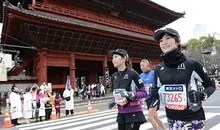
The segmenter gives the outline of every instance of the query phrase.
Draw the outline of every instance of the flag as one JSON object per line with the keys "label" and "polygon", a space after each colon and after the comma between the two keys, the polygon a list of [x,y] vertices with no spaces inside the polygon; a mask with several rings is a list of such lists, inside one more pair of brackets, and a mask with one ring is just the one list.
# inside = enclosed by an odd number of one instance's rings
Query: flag
{"label": "flag", "polygon": [[67,76],[65,87],[66,90],[67,88],[70,84],[70,76]]}

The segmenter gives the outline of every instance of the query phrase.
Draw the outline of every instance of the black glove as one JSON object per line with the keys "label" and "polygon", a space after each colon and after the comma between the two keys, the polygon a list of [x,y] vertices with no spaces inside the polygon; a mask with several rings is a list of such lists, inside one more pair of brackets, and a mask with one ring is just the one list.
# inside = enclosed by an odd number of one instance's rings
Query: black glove
{"label": "black glove", "polygon": [[121,91],[120,93],[122,97],[126,97],[127,100],[131,102],[133,102],[137,101],[137,98],[132,91],[130,92],[125,91]]}
{"label": "black glove", "polygon": [[205,92],[194,91],[196,90],[191,90],[189,93],[189,98],[192,103],[198,103],[202,101],[205,101],[207,97],[207,94],[203,93]]}
{"label": "black glove", "polygon": [[158,90],[160,89],[157,87],[150,87],[149,89],[149,93],[152,98],[154,98],[158,99],[159,97]]}
{"label": "black glove", "polygon": [[112,109],[116,104],[114,99],[113,99],[109,101],[108,106],[109,109]]}

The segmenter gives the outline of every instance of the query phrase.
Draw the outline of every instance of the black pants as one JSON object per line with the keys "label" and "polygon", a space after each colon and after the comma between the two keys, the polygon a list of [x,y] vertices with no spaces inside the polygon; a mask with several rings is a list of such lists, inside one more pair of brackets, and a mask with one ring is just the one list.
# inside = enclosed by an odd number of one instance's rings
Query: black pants
{"label": "black pants", "polygon": [[[69,110],[66,110],[66,116],[69,115]],[[74,111],[72,110],[70,110],[72,116],[74,113]]]}
{"label": "black pants", "polygon": [[141,123],[139,122],[131,122],[124,124],[119,124],[118,122],[118,130],[139,130]]}
{"label": "black pants", "polygon": [[19,119],[13,119],[12,118],[11,123],[15,125],[19,125],[20,124],[16,121]]}
{"label": "black pants", "polygon": [[52,109],[48,109],[48,107],[45,111],[45,120],[49,120],[50,118],[51,113]]}
{"label": "black pants", "polygon": [[56,116],[57,114],[60,118],[60,109],[56,108]]}

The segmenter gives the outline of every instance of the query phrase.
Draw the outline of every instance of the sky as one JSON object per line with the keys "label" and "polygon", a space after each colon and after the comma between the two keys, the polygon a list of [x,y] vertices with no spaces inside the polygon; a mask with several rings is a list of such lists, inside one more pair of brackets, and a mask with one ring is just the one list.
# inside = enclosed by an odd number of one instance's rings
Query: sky
{"label": "sky", "polygon": [[184,18],[181,18],[166,26],[164,27],[169,27],[175,29],[179,32],[181,39],[182,43],[186,43],[189,39],[194,38],[194,29],[197,24],[199,24],[203,25],[206,29],[206,34],[209,34],[213,36],[213,32],[218,33],[214,35],[216,38],[220,38],[220,15],[217,13],[220,13],[220,0],[150,0],[168,8],[177,12],[185,12]]}

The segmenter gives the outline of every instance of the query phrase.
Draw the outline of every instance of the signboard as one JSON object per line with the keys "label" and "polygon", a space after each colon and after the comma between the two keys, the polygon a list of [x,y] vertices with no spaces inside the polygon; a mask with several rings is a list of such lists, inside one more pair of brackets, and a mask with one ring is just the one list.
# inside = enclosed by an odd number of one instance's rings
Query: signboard
{"label": "signboard", "polygon": [[1,52],[0,53],[0,81],[7,81],[7,69],[6,65],[5,54]]}

